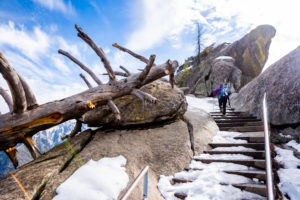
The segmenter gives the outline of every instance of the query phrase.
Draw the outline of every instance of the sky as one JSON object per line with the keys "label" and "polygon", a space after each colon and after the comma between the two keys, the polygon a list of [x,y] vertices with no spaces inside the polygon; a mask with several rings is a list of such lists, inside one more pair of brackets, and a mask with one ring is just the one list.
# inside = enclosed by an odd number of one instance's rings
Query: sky
{"label": "sky", "polygon": [[[181,65],[186,58],[195,55],[197,30],[196,23],[200,24],[203,30],[202,41],[203,48],[213,43],[233,42],[241,38],[252,29],[261,24],[269,24],[274,26],[277,31],[272,41],[266,66],[270,65],[297,47],[300,42],[299,10],[300,4],[299,0],[211,0],[116,0],[112,1],[104,0],[0,0],[0,50],[16,71],[26,79],[35,94],[39,104],[69,96],[87,90],[86,86],[79,76],[80,73],[84,73],[95,87],[97,85],[81,69],[62,55],[57,53],[57,49],[62,49],[70,53],[95,72],[105,83],[107,76],[99,75],[105,72],[101,62],[89,46],[78,37],[74,25],[77,24],[103,49],[111,63],[112,67],[117,70],[121,64],[133,72],[135,72],[146,65],[111,46],[115,42],[132,50],[146,57],[156,54],[156,63],[160,64],[169,59],[178,60]],[[5,113],[8,109],[4,101],[0,97],[0,112]],[[5,81],[0,75],[0,87],[9,89]]]}

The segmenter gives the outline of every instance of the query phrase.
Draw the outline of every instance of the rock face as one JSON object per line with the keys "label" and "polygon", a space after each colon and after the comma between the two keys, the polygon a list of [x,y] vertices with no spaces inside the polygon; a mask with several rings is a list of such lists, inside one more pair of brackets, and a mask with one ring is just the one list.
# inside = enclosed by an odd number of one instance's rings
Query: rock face
{"label": "rock face", "polygon": [[152,95],[158,99],[158,101],[156,104],[148,103],[142,104],[141,100],[136,97],[132,95],[128,95],[114,100],[121,113],[121,121],[116,121],[114,116],[111,111],[107,106],[103,106],[90,111],[86,113],[83,117],[83,121],[90,126],[98,127],[103,125],[108,126],[122,126],[143,124],[151,122],[157,122],[165,120],[172,119],[177,116],[182,115],[186,112],[187,104],[184,95],[182,91],[176,87],[172,89],[169,83],[159,80],[144,86],[141,89],[142,91]]}
{"label": "rock face", "polygon": [[[130,184],[139,173],[146,165],[150,165],[149,182],[149,199],[163,199],[157,188],[157,183],[160,175],[170,175],[188,166],[193,155],[191,148],[192,144],[196,147],[198,153],[204,149],[209,148],[207,144],[215,134],[218,129],[218,127],[205,111],[198,110],[193,112],[188,111],[186,114],[190,119],[194,129],[193,133],[189,133],[186,123],[179,119],[169,124],[162,124],[142,129],[132,129],[107,131],[95,130],[96,131],[87,130],[79,135],[71,139],[69,143],[62,143],[37,159],[13,171],[13,172],[24,186],[28,192],[30,196],[39,199],[52,199],[56,194],[55,190],[58,186],[78,169],[82,163],[86,163],[91,159],[98,160],[104,157],[114,157],[122,154],[127,159],[126,170],[130,178]],[[26,199],[25,195],[10,175],[6,175],[0,181],[0,199]],[[142,184],[138,184],[131,195],[129,199],[142,199]],[[71,145],[76,153],[71,152]],[[193,143],[191,138],[194,138]],[[200,139],[205,137],[205,140]]]}
{"label": "rock face", "polygon": [[220,86],[219,85],[224,83],[225,82],[230,82],[234,89],[235,88],[239,88],[241,84],[241,77],[242,73],[240,69],[237,68],[234,64],[235,60],[231,57],[226,56],[222,56],[216,58],[213,63],[212,70],[212,88],[216,88]]}
{"label": "rock face", "polygon": [[[203,50],[200,54],[200,63],[197,63],[195,57],[191,57],[187,60],[186,65],[179,67],[176,78],[177,84],[181,87],[190,87],[189,93],[210,96],[215,85],[219,85],[214,80],[221,81],[228,80],[233,89],[237,90],[242,86],[244,86],[254,78],[259,75],[267,59],[268,55],[269,47],[271,43],[271,39],[275,36],[276,31],[275,28],[269,25],[261,25],[256,28],[239,40],[231,44],[226,43],[216,46],[212,45]],[[231,63],[229,68],[227,62],[220,62],[216,67],[219,68],[224,64],[224,70],[232,70],[232,66],[234,66],[234,74],[235,78],[238,78],[240,73],[236,68],[240,69],[241,73],[240,84],[237,84],[238,80],[231,80],[232,73],[228,72],[224,73],[214,73],[218,72],[214,63],[216,58],[226,56],[234,58],[234,63]]]}
{"label": "rock face", "polygon": [[265,92],[267,93],[268,108],[270,121],[273,125],[300,124],[300,80],[300,46],[269,67],[260,75],[241,89],[239,93],[231,98],[231,102],[234,107],[239,110],[247,111],[256,116],[261,117],[262,100]]}

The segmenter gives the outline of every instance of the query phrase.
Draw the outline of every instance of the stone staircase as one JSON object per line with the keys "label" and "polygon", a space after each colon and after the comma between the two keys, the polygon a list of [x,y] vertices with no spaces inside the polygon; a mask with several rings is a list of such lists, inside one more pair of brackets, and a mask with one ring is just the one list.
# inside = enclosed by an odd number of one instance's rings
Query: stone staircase
{"label": "stone staircase", "polygon": [[[233,163],[250,167],[254,167],[249,170],[224,170],[225,173],[238,175],[253,179],[260,180],[253,183],[248,183],[230,184],[233,186],[249,192],[258,194],[262,196],[266,196],[266,181],[265,162],[264,139],[264,129],[262,121],[244,112],[235,112],[230,108],[225,116],[218,112],[211,112],[210,114],[214,119],[218,125],[221,131],[227,131],[238,132],[243,133],[233,139],[247,140],[247,143],[212,143],[208,144],[213,148],[222,147],[240,147],[251,148],[251,150],[236,150],[238,151],[230,150],[208,150],[203,152],[210,155],[217,154],[240,154],[253,157],[253,159],[214,159],[194,158],[195,161],[199,161],[203,163],[223,162],[224,163]],[[173,183],[184,183],[191,182],[194,180],[182,180],[178,179],[172,179]],[[187,195],[180,193],[176,193],[173,195],[180,199],[185,199]],[[198,168],[196,169],[185,169],[188,170],[203,170]]]}

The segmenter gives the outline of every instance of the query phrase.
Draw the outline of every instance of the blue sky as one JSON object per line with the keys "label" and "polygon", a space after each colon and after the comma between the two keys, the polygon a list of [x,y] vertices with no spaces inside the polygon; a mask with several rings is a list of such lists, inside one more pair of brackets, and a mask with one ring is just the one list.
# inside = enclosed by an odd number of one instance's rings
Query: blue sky
{"label": "blue sky", "polygon": [[[297,0],[276,1],[278,0],[164,0],[80,0],[0,0],[0,50],[12,65],[28,82],[36,95],[39,103],[43,103],[68,96],[85,90],[86,86],[79,76],[82,70],[56,51],[60,48],[69,52],[88,66],[93,69],[96,74],[104,73],[104,69],[99,59],[94,53],[76,34],[74,24],[78,24],[106,53],[112,65],[115,69],[122,65],[133,71],[144,67],[144,64],[110,46],[116,42],[133,50],[147,57],[151,54],[157,54],[156,63],[161,63],[169,59],[178,60],[181,65],[187,57],[195,54],[195,47],[196,29],[195,22],[199,22],[205,31],[203,38],[203,46],[207,46],[213,43],[232,42],[240,38],[256,26],[262,24],[271,24],[277,29],[277,33],[271,45],[268,66],[298,46],[300,42],[299,9],[300,5]],[[0,97],[0,112],[8,112],[7,106]],[[7,89],[7,84],[0,75],[0,86]],[[108,79],[103,76],[99,76],[104,81]]]}

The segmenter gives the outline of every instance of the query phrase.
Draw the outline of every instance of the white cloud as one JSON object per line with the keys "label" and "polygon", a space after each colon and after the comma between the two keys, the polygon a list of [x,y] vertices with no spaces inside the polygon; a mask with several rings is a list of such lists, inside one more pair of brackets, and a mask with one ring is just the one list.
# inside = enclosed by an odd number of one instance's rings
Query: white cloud
{"label": "white cloud", "polygon": [[[195,4],[193,0],[169,0],[168,2],[164,1],[156,0],[143,0],[142,4],[142,8],[137,8],[142,10],[142,12],[138,12],[138,14],[143,16],[136,16],[139,20],[139,24],[137,29],[132,33],[126,45],[129,48],[133,50],[146,50],[153,47],[167,39],[172,40],[172,37],[175,38],[185,31],[189,31],[189,29],[194,29],[194,20],[200,21],[207,24],[206,20],[202,16],[195,8]],[[175,42],[179,42],[176,39]],[[175,45],[178,46],[178,43]]]}
{"label": "white cloud", "polygon": [[187,0],[183,1],[177,0],[167,0],[163,1],[155,0],[143,0],[141,5],[135,8],[135,18],[139,20],[136,27],[131,34],[125,46],[136,51],[145,51],[163,44],[168,40],[173,48],[184,48],[185,45],[189,45],[183,39],[187,33],[192,33],[196,35],[194,21],[198,21],[203,25],[205,32],[203,36],[205,47],[212,43],[231,42],[239,39],[252,29],[261,24],[268,24],[272,25],[276,28],[277,32],[270,47],[269,56],[266,66],[273,63],[298,46],[300,42],[300,26],[297,25],[300,17],[299,9],[300,5],[300,0],[288,0],[284,2],[271,0],[225,0]]}
{"label": "white cloud", "polygon": [[38,27],[34,27],[32,32],[25,30],[22,26],[16,27],[15,24],[11,21],[10,20],[8,24],[1,24],[0,27],[0,46],[5,45],[9,45],[19,50],[25,55],[30,58],[34,60],[38,60],[38,55],[40,54],[44,54],[50,47],[49,39],[48,35],[44,32]]}
{"label": "white cloud", "polygon": [[53,10],[59,11],[64,13],[67,14],[74,14],[75,12],[75,10],[71,3],[71,1],[68,1],[68,3],[66,3],[62,0],[33,0],[34,2],[39,4],[47,8],[52,11]]}

